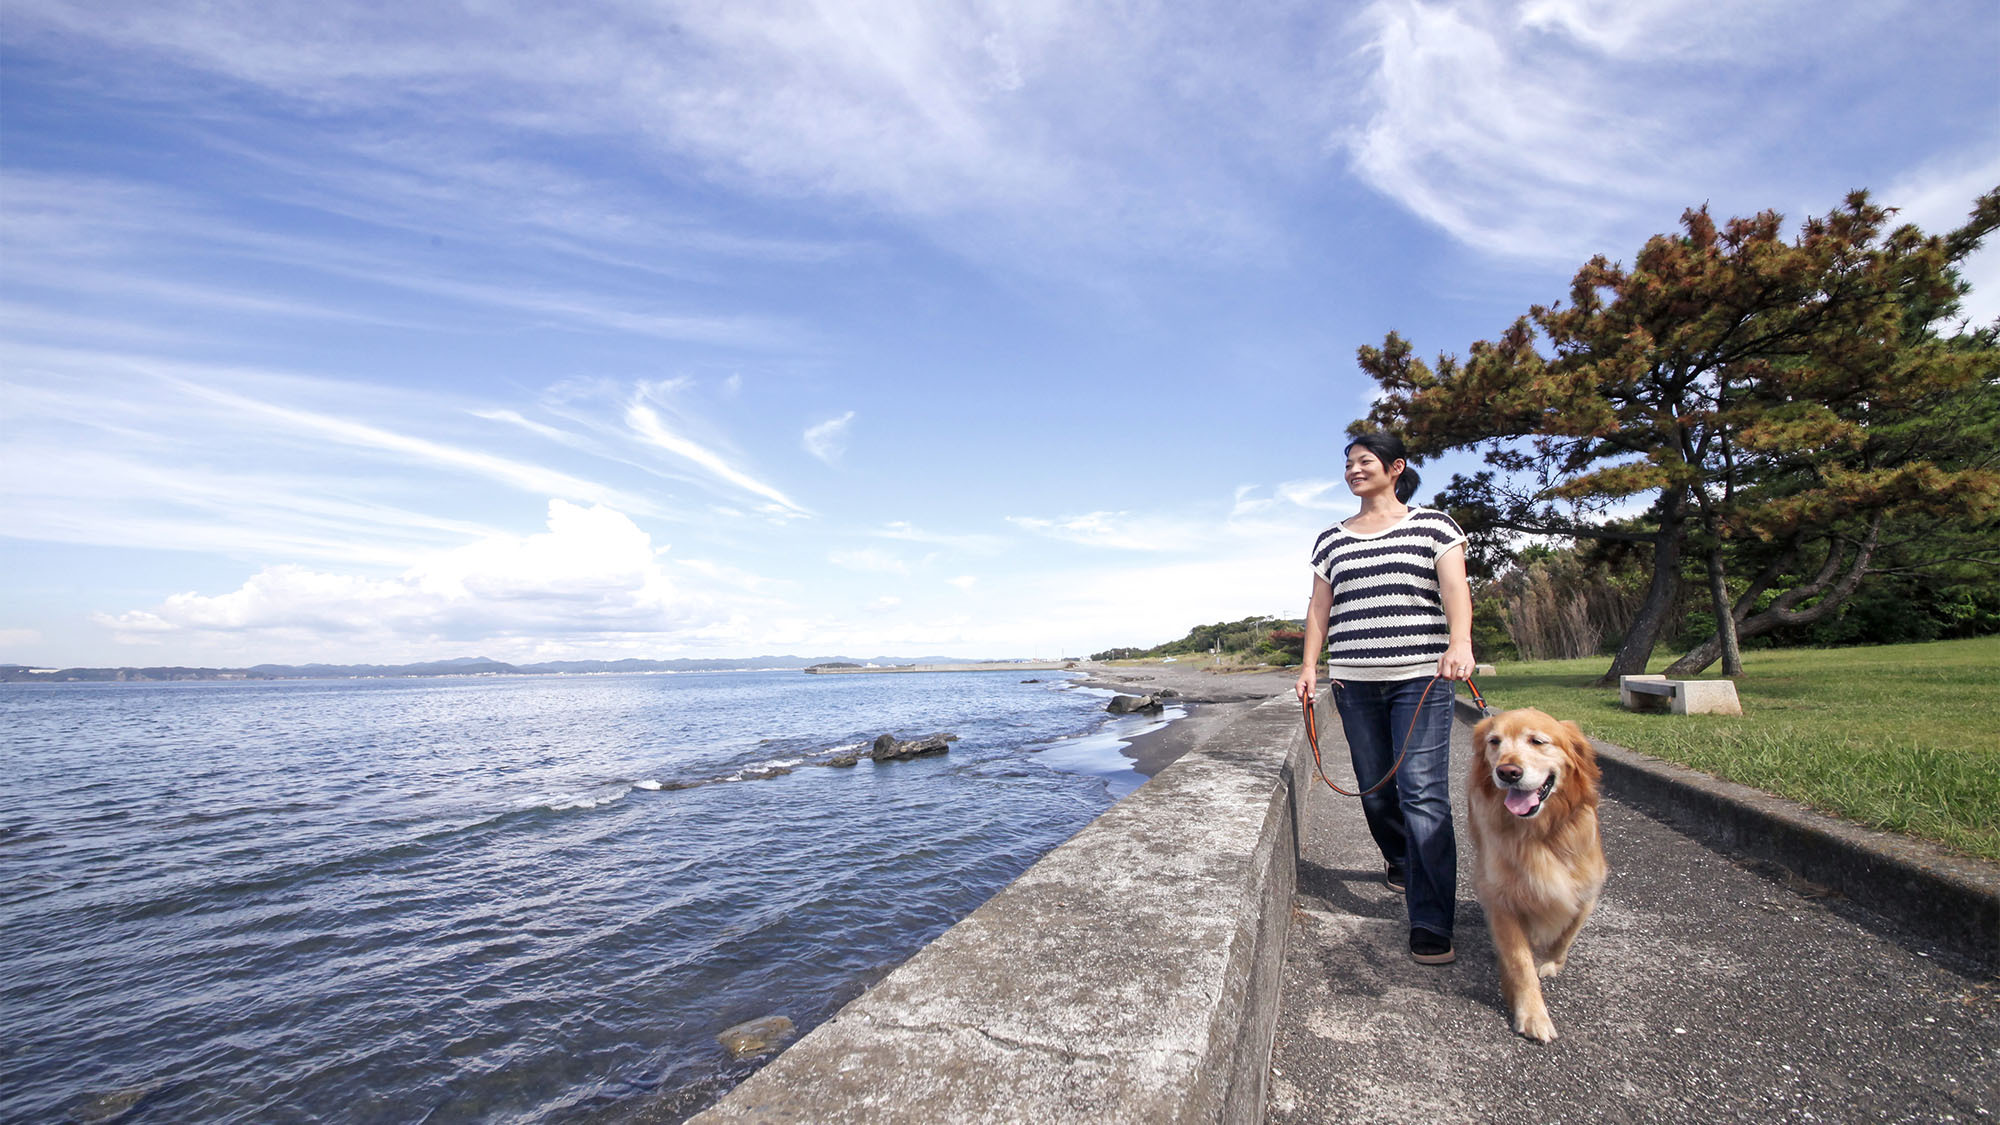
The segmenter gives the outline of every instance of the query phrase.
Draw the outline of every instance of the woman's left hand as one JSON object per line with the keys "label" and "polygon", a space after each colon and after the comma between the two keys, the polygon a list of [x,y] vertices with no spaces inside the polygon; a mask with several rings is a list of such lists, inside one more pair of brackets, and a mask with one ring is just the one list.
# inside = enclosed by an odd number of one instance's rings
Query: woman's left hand
{"label": "woman's left hand", "polygon": [[1439,658],[1437,676],[1456,681],[1468,680],[1474,671],[1474,662],[1470,642],[1454,642],[1449,647],[1446,653]]}

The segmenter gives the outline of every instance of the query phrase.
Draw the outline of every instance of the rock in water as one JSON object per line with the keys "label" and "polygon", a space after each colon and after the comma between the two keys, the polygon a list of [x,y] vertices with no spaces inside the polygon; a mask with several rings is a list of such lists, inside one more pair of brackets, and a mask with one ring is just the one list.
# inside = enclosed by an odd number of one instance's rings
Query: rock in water
{"label": "rock in water", "polygon": [[740,1060],[758,1056],[769,1052],[794,1035],[794,1023],[785,1016],[774,1014],[741,1023],[725,1030],[717,1038],[733,1058]]}
{"label": "rock in water", "polygon": [[81,1125],[108,1125],[125,1120],[153,1091],[156,1087],[147,1085],[92,1096],[71,1109],[69,1119]]}
{"label": "rock in water", "polygon": [[959,737],[954,733],[939,732],[917,739],[905,741],[896,739],[892,734],[884,733],[874,742],[870,757],[877,762],[899,760],[945,752],[949,749],[948,744]]}
{"label": "rock in water", "polygon": [[1106,711],[1112,714],[1143,713],[1158,713],[1164,706],[1156,695],[1139,696],[1117,695],[1107,704]]}

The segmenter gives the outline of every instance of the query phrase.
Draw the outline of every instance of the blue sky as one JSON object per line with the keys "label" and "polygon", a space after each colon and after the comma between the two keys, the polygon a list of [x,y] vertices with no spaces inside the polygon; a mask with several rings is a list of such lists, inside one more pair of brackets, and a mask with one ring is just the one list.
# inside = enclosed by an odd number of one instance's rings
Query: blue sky
{"label": "blue sky", "polygon": [[[793,654],[1047,656],[1163,642],[1200,622],[1303,611],[1311,534],[1354,508],[1338,478],[1341,432],[1371,399],[1353,352],[1396,328],[1429,354],[1496,334],[1532,303],[1557,300],[1590,253],[1623,258],[1703,201],[1718,213],[1823,213],[1858,186],[1940,230],[2000,180],[2000,15],[1990,3],[1371,2],[1346,4],[1024,3],[189,4],[11,1],[0,42],[0,660],[44,665]],[[1974,261],[1974,316],[2000,313],[2000,254]],[[1425,465],[1432,486],[1469,461]]]}

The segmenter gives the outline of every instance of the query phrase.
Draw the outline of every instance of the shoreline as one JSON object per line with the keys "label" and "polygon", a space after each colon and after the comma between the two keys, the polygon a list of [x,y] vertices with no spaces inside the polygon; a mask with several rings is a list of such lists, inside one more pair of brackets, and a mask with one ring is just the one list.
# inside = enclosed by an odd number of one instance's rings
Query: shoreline
{"label": "shoreline", "polygon": [[1148,694],[1168,687],[1178,692],[1187,715],[1156,730],[1136,736],[1120,750],[1133,761],[1134,771],[1150,779],[1193,748],[1205,742],[1255,706],[1291,688],[1298,675],[1297,669],[1273,668],[1221,672],[1186,665],[1157,663],[1116,665],[1080,662],[1074,670],[1082,675],[1072,683],[1127,694]]}

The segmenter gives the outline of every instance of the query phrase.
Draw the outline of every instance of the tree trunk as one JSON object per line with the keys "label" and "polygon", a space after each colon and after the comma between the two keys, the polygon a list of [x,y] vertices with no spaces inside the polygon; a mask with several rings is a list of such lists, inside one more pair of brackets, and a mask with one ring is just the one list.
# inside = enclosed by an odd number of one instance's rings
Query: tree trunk
{"label": "tree trunk", "polygon": [[[1827,561],[1812,582],[1787,592],[1765,610],[1752,616],[1738,617],[1735,632],[1739,638],[1753,637],[1785,625],[1810,624],[1827,616],[1844,603],[1857,587],[1878,544],[1884,514],[1879,512],[1873,517],[1866,537],[1847,566],[1845,574],[1840,574],[1843,551],[1839,543],[1829,544]],[[1711,637],[1666,668],[1667,676],[1685,676],[1699,673],[1724,655],[1720,634]],[[1804,610],[1791,609],[1799,602],[1826,588],[1838,573],[1840,579],[1818,602]],[[1739,603],[1738,610],[1747,611],[1748,605]]]}
{"label": "tree trunk", "polygon": [[1720,642],[1724,676],[1732,677],[1740,675],[1743,670],[1734,608],[1729,597],[1721,543],[1718,539],[1710,546],[1707,562],[1712,602],[1717,625],[1716,639]]}
{"label": "tree trunk", "polygon": [[1673,489],[1662,498],[1659,529],[1654,538],[1653,574],[1646,596],[1632,622],[1609,670],[1596,682],[1596,686],[1616,686],[1623,675],[1643,674],[1677,593],[1681,552],[1684,530],[1684,497]]}

